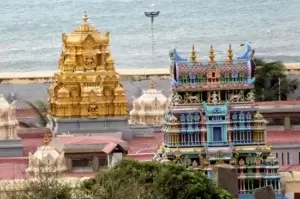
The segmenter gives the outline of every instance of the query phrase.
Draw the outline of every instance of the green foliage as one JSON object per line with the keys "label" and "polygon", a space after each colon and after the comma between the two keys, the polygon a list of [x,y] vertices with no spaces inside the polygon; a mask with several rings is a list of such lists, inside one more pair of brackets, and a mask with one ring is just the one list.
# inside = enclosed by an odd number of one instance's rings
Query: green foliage
{"label": "green foliage", "polygon": [[99,199],[201,199],[230,199],[235,198],[226,191],[218,187],[212,180],[207,178],[202,172],[192,169],[187,168],[181,165],[177,165],[172,163],[164,164],[156,162],[149,162],[143,163],[132,160],[127,160],[125,159],[114,167],[103,173],[93,178],[88,180],[83,183],[83,188],[87,194]]}
{"label": "green foliage", "polygon": [[[295,90],[299,87],[299,81],[296,79],[288,79],[285,73],[285,67],[283,63],[279,61],[273,62],[265,62],[264,60],[255,58],[256,69],[255,74],[256,79],[255,84],[255,92],[256,96],[255,96],[257,101],[276,101],[280,99],[285,100],[287,99],[288,95],[293,94]],[[280,92],[280,97],[279,95]]]}
{"label": "green foliage", "polygon": [[16,186],[20,186],[18,187],[14,187],[13,191],[8,191],[7,189],[7,199],[69,199],[73,198],[72,195],[72,190],[70,186],[68,184],[62,183],[58,180],[60,178],[54,174],[39,174],[41,175],[37,176],[33,179],[25,181],[22,183],[16,183]]}

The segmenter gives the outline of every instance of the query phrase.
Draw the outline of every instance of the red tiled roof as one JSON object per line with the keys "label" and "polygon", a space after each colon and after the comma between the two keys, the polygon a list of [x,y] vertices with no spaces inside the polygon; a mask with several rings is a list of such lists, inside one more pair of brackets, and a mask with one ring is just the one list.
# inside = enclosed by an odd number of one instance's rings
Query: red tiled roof
{"label": "red tiled roof", "polygon": [[57,137],[56,139],[64,144],[95,144],[106,143],[113,142],[118,143],[125,142],[125,141],[119,138],[111,136],[76,136],[72,137]]}
{"label": "red tiled roof", "polygon": [[156,152],[157,148],[157,146],[161,144],[163,141],[163,133],[156,133],[155,132],[154,137],[141,137],[131,140],[128,141],[128,152],[129,154],[148,153],[152,153]]}
{"label": "red tiled roof", "polygon": [[119,144],[111,142],[107,144],[106,144],[102,150],[104,153],[109,154],[111,153],[114,148]]}
{"label": "red tiled roof", "polygon": [[154,155],[153,153],[141,153],[139,154],[128,154],[127,156],[128,158],[140,161],[151,161],[153,159]]}
{"label": "red tiled roof", "polygon": [[300,143],[300,131],[268,131],[267,134],[267,142],[270,144],[290,143]]}

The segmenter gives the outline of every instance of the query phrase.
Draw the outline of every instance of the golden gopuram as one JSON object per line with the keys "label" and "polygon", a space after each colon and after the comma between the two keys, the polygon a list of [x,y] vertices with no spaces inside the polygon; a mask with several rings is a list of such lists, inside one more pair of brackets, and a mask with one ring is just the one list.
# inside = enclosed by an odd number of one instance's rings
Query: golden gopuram
{"label": "golden gopuram", "polygon": [[54,76],[54,81],[49,90],[49,96],[50,106],[49,111],[52,116],[64,118],[73,117],[82,117],[95,118],[117,116],[127,116],[127,103],[124,90],[120,83],[118,75],[115,70],[114,65],[114,60],[109,49],[109,45],[110,41],[108,32],[102,34],[90,24],[88,22],[88,18],[85,11],[83,18],[83,23],[79,26],[69,35],[62,33],[62,39],[63,47],[59,61],[59,71]]}
{"label": "golden gopuram", "polygon": [[96,131],[101,131],[120,132],[129,131],[128,122],[127,102],[124,89],[120,83],[119,77],[115,70],[113,57],[109,49],[110,38],[108,33],[101,33],[88,22],[88,18],[86,12],[84,12],[83,19],[83,23],[76,28],[72,33],[68,34],[62,33],[62,42],[63,46],[59,61],[59,71],[54,74],[54,80],[49,89],[49,126],[54,133],[65,133],[86,132],[90,133]]}

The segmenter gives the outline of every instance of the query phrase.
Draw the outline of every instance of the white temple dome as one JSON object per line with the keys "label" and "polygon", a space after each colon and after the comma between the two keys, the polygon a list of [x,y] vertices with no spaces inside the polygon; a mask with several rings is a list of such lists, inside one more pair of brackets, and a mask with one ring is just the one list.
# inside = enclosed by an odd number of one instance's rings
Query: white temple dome
{"label": "white temple dome", "polygon": [[150,89],[146,90],[144,90],[142,95],[141,96],[137,98],[133,97],[133,108],[130,112],[129,114],[130,116],[129,123],[132,124],[152,125],[159,126],[162,124],[165,113],[169,103],[169,100],[163,95],[161,90],[158,90],[154,89],[153,85],[153,81],[152,81]]}
{"label": "white temple dome", "polygon": [[157,100],[159,104],[163,104],[167,103],[168,100],[167,99],[162,93],[160,90],[157,90],[153,88],[150,89],[145,91],[146,90],[144,90],[142,95],[137,99],[138,103],[139,103],[143,102],[145,106],[151,106],[156,99],[158,99]]}
{"label": "white temple dome", "polygon": [[44,145],[46,146],[42,146],[38,147],[37,151],[34,153],[33,157],[41,163],[46,164],[53,164],[58,158],[60,154],[58,153],[56,149],[49,145]]}
{"label": "white temple dome", "polygon": [[29,167],[27,168],[27,172],[32,175],[35,175],[39,173],[46,173],[63,172],[67,170],[67,166],[66,168],[65,163],[64,153],[59,153],[53,146],[46,144],[45,145],[38,147],[36,152],[32,155],[33,154],[29,153]]}

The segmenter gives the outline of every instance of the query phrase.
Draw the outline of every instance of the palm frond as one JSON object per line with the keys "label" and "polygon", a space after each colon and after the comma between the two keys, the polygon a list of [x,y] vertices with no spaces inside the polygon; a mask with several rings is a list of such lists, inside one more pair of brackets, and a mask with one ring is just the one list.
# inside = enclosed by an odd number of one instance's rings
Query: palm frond
{"label": "palm frond", "polygon": [[36,105],[33,103],[29,101],[22,101],[25,103],[30,106],[33,110],[39,117],[39,122],[41,126],[46,126],[48,122],[48,118],[46,116],[45,112],[46,112],[44,108],[42,108],[42,111],[39,107],[39,105],[40,105],[43,103],[41,103],[38,105]]}
{"label": "palm frond", "polygon": [[21,121],[19,121],[19,126],[23,128],[37,128],[40,127],[32,123],[28,123]]}

